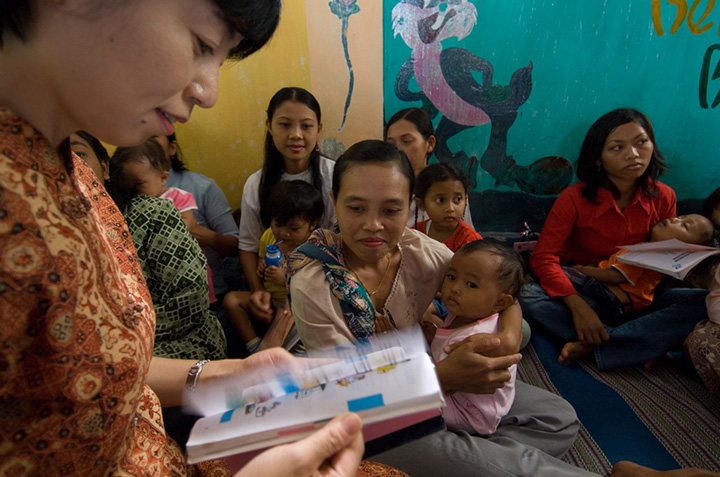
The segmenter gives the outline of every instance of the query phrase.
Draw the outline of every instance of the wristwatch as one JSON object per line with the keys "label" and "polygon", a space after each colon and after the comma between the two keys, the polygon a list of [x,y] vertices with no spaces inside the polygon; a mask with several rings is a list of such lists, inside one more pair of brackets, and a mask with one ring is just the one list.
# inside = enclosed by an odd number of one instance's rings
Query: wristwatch
{"label": "wristwatch", "polygon": [[204,365],[211,361],[210,360],[204,359],[198,361],[190,367],[186,381],[185,387],[187,392],[195,392],[200,375],[202,371]]}

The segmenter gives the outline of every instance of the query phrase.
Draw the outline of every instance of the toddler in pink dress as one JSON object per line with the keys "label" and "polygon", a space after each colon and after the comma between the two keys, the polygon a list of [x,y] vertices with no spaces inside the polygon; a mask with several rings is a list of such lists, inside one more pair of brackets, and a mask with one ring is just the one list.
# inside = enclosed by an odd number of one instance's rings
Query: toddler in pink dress
{"label": "toddler in pink dress", "polygon": [[[442,299],[450,313],[441,327],[437,328],[431,342],[431,355],[436,362],[443,360],[447,355],[444,348],[479,333],[499,333],[499,313],[514,303],[524,280],[524,267],[521,257],[511,248],[492,241],[477,240],[464,245],[456,253],[449,265],[441,289]],[[494,434],[500,421],[509,411],[515,396],[516,364],[509,368],[511,379],[501,388],[490,394],[475,394],[459,392],[445,394],[446,404],[443,413],[448,429],[484,436]],[[517,322],[517,333],[521,335],[521,327]]]}

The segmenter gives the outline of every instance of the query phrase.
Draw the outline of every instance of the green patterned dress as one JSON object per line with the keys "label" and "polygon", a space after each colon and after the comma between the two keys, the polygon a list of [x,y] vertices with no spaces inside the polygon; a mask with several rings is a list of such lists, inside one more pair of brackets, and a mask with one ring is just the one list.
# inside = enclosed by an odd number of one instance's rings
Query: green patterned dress
{"label": "green patterned dress", "polygon": [[221,326],[215,315],[209,308],[209,297],[206,259],[197,241],[189,232],[180,214],[171,201],[139,194],[132,199],[124,214],[142,266],[152,298],[157,316],[153,355],[160,357],[186,359],[222,359],[226,357],[226,340]]}

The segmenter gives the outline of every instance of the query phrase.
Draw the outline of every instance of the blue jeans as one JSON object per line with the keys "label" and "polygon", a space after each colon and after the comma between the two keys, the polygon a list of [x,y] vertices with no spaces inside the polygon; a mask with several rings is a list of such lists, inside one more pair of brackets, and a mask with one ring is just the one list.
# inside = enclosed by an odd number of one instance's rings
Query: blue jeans
{"label": "blue jeans", "polygon": [[[656,292],[653,303],[638,315],[626,315],[616,310],[620,300],[602,302],[602,293],[598,292],[597,284],[613,295],[602,284],[574,270],[567,274],[578,292],[596,312],[603,323],[610,337],[609,341],[593,348],[599,370],[641,363],[660,357],[669,351],[682,348],[683,339],[694,329],[696,324],[707,317],[705,302],[707,290],[683,288],[670,289]],[[519,299],[524,317],[532,327],[541,329],[561,342],[576,341],[577,335],[570,310],[562,301],[551,299],[538,283],[524,285]]]}

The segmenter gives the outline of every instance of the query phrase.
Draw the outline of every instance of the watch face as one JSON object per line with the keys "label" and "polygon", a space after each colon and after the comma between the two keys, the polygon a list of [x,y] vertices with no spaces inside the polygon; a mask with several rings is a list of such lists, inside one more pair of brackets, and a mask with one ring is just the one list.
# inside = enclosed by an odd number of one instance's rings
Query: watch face
{"label": "watch face", "polygon": [[188,372],[188,376],[186,382],[186,388],[190,391],[194,391],[195,387],[196,387],[197,383],[198,376],[202,370],[203,366],[211,360],[200,360],[196,364],[192,365]]}

